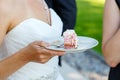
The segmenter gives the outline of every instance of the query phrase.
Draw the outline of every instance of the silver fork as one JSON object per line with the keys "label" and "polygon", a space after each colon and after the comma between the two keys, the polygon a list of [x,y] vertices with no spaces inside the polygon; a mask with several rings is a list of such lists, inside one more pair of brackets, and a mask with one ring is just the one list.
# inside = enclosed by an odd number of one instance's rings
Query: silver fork
{"label": "silver fork", "polygon": [[64,44],[52,44],[49,46],[55,46],[56,48],[60,48],[64,47]]}

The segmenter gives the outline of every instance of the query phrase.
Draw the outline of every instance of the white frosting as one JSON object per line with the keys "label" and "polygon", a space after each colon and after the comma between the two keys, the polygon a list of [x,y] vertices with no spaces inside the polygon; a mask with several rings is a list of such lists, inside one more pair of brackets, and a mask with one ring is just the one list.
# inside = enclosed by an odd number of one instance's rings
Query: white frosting
{"label": "white frosting", "polygon": [[74,30],[68,29],[63,33],[63,36],[67,36],[71,35],[76,34]]}
{"label": "white frosting", "polygon": [[[77,35],[74,30],[70,30],[72,29],[68,30],[70,29],[66,30],[63,34],[64,38],[64,44],[67,45],[65,44],[72,45],[70,47],[73,46],[73,48],[77,48]],[[66,48],[67,46],[64,47]],[[68,47],[69,49],[69,45]]]}

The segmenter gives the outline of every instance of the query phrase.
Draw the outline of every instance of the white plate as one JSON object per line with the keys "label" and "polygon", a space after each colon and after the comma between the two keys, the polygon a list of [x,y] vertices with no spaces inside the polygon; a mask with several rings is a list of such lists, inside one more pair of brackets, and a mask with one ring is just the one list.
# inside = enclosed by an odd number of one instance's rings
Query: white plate
{"label": "white plate", "polygon": [[96,39],[88,37],[82,36],[78,36],[78,47],[75,49],[65,49],[64,46],[60,47],[56,47],[55,45],[59,45],[64,44],[63,37],[62,37],[51,42],[52,45],[53,43],[53,45],[46,48],[53,50],[66,51],[64,52],[69,53],[80,52],[78,53],[83,52],[94,47],[98,45],[98,41]]}

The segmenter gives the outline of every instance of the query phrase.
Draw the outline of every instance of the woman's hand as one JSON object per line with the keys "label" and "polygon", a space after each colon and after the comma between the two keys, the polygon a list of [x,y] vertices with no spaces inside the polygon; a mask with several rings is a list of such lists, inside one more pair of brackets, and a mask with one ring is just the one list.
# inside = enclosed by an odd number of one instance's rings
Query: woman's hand
{"label": "woman's hand", "polygon": [[65,54],[66,53],[62,51],[58,51],[46,49],[47,46],[49,46],[49,44],[45,42],[41,41],[38,41],[34,42],[30,44],[26,47],[21,50],[25,53],[26,53],[26,56],[30,56],[27,58],[31,61],[42,63],[44,63],[48,61],[54,56],[60,56]]}

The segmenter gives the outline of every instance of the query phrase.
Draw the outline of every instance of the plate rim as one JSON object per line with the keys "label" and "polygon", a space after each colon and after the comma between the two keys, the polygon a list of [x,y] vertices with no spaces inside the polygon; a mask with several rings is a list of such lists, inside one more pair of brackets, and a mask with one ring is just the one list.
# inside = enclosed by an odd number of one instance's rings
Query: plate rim
{"label": "plate rim", "polygon": [[[52,50],[59,51],[72,52],[81,51],[85,51],[89,49],[91,49],[95,47],[99,44],[99,41],[96,39],[92,37],[86,36],[76,36],[79,38],[87,38],[91,39],[95,41],[95,45],[94,45],[91,47],[86,48],[77,50],[75,49],[53,49],[49,47],[45,47],[48,49]],[[62,39],[63,39],[63,36],[62,36],[57,40]]]}

